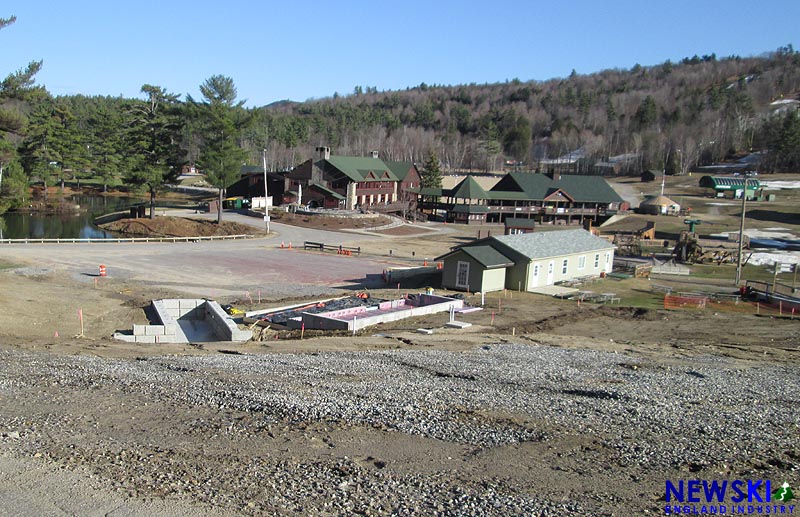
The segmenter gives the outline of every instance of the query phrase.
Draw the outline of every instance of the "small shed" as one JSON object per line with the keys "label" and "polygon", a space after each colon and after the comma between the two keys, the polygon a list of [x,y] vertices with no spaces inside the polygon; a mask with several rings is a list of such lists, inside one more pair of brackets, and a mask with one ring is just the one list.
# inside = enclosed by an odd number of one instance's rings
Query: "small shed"
{"label": "small shed", "polygon": [[651,182],[662,179],[664,175],[664,170],[656,170],[653,169],[642,172],[640,176],[642,182]]}
{"label": "small shed", "polygon": [[505,235],[532,233],[535,229],[535,220],[531,218],[511,217],[506,218],[504,223],[505,231]]}
{"label": "small shed", "polygon": [[660,215],[680,215],[680,205],[666,196],[660,195],[658,196],[648,196],[639,206],[638,212],[643,214]]}
{"label": "small shed", "polygon": [[444,288],[474,292],[485,292],[502,290],[505,286],[506,273],[505,268],[512,266],[514,262],[491,246],[484,244],[461,246],[435,260],[444,262],[442,284]]}

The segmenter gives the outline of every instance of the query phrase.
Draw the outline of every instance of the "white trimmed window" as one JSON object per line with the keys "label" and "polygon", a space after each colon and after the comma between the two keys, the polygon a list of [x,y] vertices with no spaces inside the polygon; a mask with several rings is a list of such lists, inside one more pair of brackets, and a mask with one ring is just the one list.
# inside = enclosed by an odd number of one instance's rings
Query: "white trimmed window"
{"label": "white trimmed window", "polygon": [[600,254],[599,253],[594,255],[594,268],[596,269],[600,268],[599,267]]}
{"label": "white trimmed window", "polygon": [[562,263],[562,275],[566,275],[568,270],[568,259],[565,258]]}
{"label": "white trimmed window", "polygon": [[461,288],[468,289],[470,263],[463,261],[458,261],[457,265],[456,278],[455,284],[457,288]]}
{"label": "white trimmed window", "polygon": [[579,270],[583,270],[585,268],[586,258],[585,256],[580,256],[578,262],[578,268]]}

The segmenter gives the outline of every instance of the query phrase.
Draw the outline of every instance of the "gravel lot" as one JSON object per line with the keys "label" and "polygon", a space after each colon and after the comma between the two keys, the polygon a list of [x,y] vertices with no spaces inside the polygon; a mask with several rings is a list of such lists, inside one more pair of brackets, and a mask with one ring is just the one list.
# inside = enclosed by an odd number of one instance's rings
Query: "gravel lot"
{"label": "gravel lot", "polygon": [[[685,362],[661,362],[615,353],[515,344],[495,344],[464,351],[389,351],[251,355],[163,356],[125,360],[4,350],[0,354],[0,450],[35,466],[47,463],[86,473],[80,485],[91,494],[107,494],[139,505],[165,501],[176,514],[195,508],[215,514],[380,515],[624,515],[661,512],[665,479],[767,478],[796,484],[800,478],[797,439],[800,433],[800,391],[796,367],[701,356]],[[15,511],[0,497],[0,514]],[[63,513],[82,513],[61,502]]]}

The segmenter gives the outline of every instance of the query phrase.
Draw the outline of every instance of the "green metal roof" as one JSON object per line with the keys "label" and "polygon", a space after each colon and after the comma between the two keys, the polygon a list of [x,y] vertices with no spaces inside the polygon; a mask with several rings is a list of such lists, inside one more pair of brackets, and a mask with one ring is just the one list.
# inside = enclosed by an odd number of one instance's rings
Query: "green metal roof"
{"label": "green metal roof", "polygon": [[[518,199],[543,200],[557,189],[561,190],[577,202],[622,203],[622,199],[602,177],[586,175],[562,175],[556,180],[545,174],[527,173],[513,173],[508,174],[490,190],[491,199],[505,199],[514,200]],[[520,197],[521,192],[524,197]]]}
{"label": "green metal roof", "polygon": [[507,267],[514,265],[513,261],[489,245],[478,245],[474,246],[467,246],[458,248],[442,256],[435,258],[438,261],[458,253],[462,252],[483,266],[488,269]]}
{"label": "green metal roof", "polygon": [[308,186],[312,189],[317,190],[326,195],[338,200],[344,200],[346,197],[320,184],[316,183],[313,183]]}
{"label": "green metal roof", "polygon": [[758,179],[743,177],[731,177],[709,176],[702,176],[699,182],[699,186],[702,187],[713,188],[717,190],[735,190],[744,188],[746,180],[748,190],[756,190],[762,187]]}
{"label": "green metal roof", "polygon": [[454,198],[469,199],[488,199],[489,196],[485,190],[478,183],[473,177],[468,176],[452,189],[449,191],[449,196]]}
{"label": "green metal roof", "polygon": [[399,181],[403,181],[406,177],[411,169],[416,166],[412,162],[390,161],[383,161],[387,166],[395,175]]}
{"label": "green metal roof", "polygon": [[453,213],[480,214],[484,214],[489,212],[488,207],[483,205],[463,204],[455,204],[450,211]]}
{"label": "green metal roof", "polygon": [[[424,187],[419,189],[418,188],[418,193],[423,196],[441,197],[445,195],[443,189],[439,188],[429,187]],[[411,191],[417,190],[416,188]]]}
{"label": "green metal roof", "polygon": [[[351,180],[355,182],[374,181],[400,181],[393,171],[381,160],[376,158],[368,157],[331,156],[326,160],[322,160],[318,164],[321,168],[332,167],[339,171]],[[374,177],[370,177],[371,172]]]}
{"label": "green metal roof", "polygon": [[535,220],[530,218],[507,217],[504,224],[506,228],[523,228],[527,229],[535,227]]}

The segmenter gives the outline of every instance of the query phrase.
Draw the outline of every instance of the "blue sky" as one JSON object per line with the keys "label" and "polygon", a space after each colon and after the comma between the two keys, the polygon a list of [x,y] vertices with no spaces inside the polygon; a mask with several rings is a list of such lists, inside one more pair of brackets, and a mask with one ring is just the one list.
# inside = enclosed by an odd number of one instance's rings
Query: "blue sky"
{"label": "blue sky", "polygon": [[142,84],[160,85],[173,93],[199,97],[198,86],[215,73],[232,77],[248,107],[261,106],[281,99],[303,100],[350,93],[357,84],[391,91],[425,83],[432,84],[494,83],[508,79],[541,80],[567,76],[574,68],[580,75],[610,68],[629,68],[635,64],[648,65],[704,54],[752,56],[789,44],[800,47],[800,0],[759,1],[652,0],[648,1],[568,1],[421,1],[391,2],[353,0],[348,2],[276,1],[141,0],[136,2],[77,0],[66,2],[27,0],[0,3],[0,17],[17,16],[17,23],[0,31],[0,76],[21,68],[33,59],[45,61],[37,80],[55,95],[76,94],[137,97]]}

